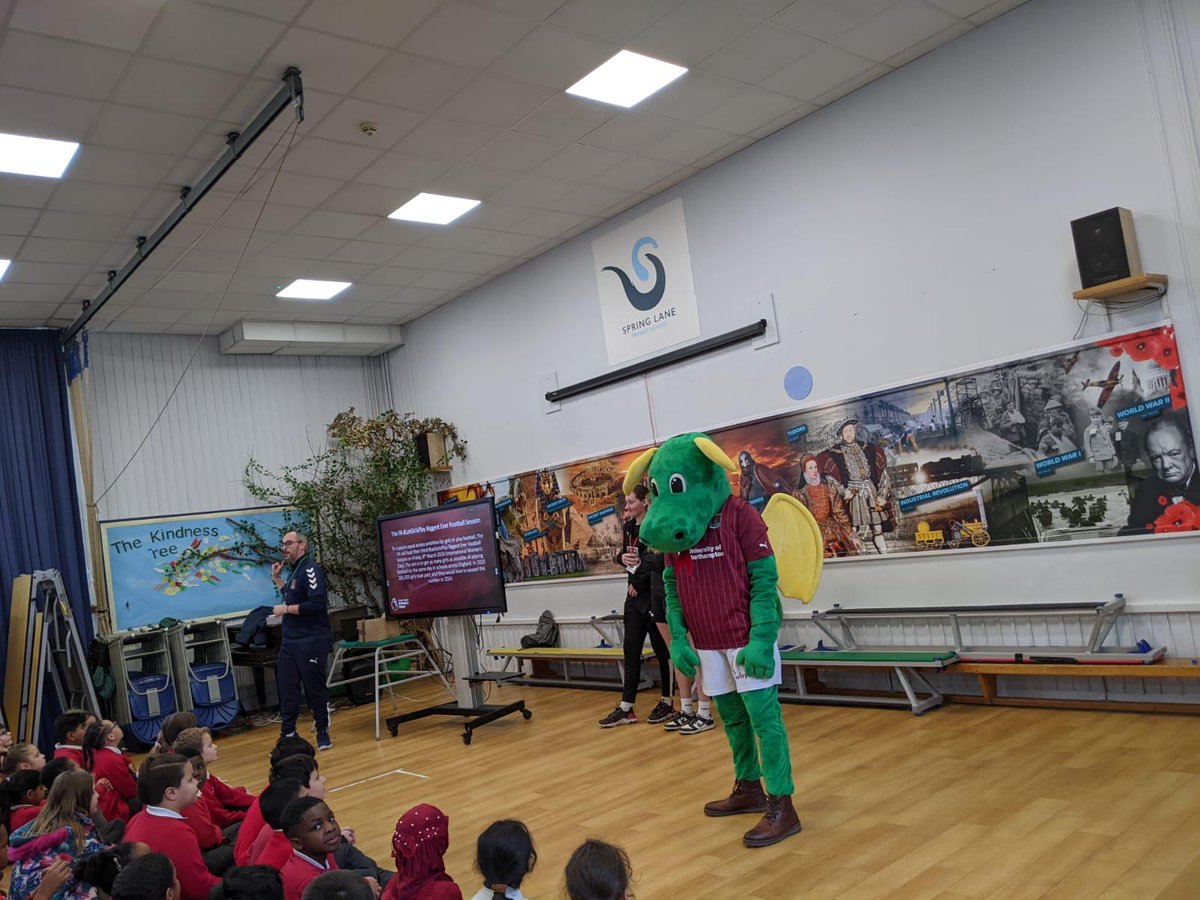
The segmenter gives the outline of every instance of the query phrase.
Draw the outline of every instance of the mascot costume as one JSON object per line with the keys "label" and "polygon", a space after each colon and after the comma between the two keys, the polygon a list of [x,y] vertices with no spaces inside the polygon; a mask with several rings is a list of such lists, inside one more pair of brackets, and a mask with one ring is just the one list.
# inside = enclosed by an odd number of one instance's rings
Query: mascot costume
{"label": "mascot costume", "polygon": [[747,847],[770,846],[802,830],[792,802],[793,785],[789,752],[778,696],[782,670],[777,640],[783,614],[778,591],[808,603],[815,592],[823,560],[820,528],[801,502],[781,493],[773,496],[761,515],[749,503],[731,494],[729,474],[737,474],[739,468],[707,435],[692,433],[675,437],[637,457],[624,478],[626,494],[648,474],[653,501],[639,532],[648,545],[666,554],[664,580],[672,659],[681,672],[690,677],[701,666],[705,689],[714,699],[732,752],[735,780],[730,796],[704,805],[709,817],[762,812],[762,818],[742,839]]}

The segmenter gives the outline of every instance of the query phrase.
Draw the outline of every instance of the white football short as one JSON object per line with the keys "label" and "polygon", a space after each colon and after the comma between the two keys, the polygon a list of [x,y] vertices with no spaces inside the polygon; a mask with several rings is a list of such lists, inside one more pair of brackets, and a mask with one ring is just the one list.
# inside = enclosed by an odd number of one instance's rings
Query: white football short
{"label": "white football short", "polygon": [[737,664],[735,660],[741,648],[722,650],[696,650],[701,666],[701,676],[705,692],[711,696],[717,696],[734,692],[740,693],[758,690],[781,684],[782,680],[780,651],[777,643],[774,648],[775,669],[772,677],[766,679],[754,678],[747,675],[743,666]]}

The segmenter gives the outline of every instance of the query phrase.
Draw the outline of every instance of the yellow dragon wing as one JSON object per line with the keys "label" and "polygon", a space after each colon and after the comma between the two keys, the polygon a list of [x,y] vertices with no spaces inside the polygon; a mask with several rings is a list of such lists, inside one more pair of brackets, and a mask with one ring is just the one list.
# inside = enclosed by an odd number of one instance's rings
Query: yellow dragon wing
{"label": "yellow dragon wing", "polygon": [[820,578],[823,562],[823,543],[817,523],[805,505],[795,497],[778,493],[772,496],[762,513],[776,560],[779,590],[786,596],[809,603],[815,595]]}

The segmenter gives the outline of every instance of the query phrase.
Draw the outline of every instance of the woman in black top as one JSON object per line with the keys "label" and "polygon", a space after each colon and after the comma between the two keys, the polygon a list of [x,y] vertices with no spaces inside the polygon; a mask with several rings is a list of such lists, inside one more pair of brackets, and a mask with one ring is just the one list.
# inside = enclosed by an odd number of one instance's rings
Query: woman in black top
{"label": "woman in black top", "polygon": [[656,607],[665,619],[665,596],[662,581],[664,562],[662,554],[652,551],[638,536],[640,524],[649,508],[649,493],[645,485],[638,485],[625,497],[624,552],[616,558],[629,571],[624,608],[624,667],[622,700],[619,706],[597,723],[603,728],[634,723],[638,720],[633,708],[641,676],[642,656],[645,640],[648,635],[660,669],[662,696],[645,721],[651,724],[662,724],[674,716],[671,700],[671,668],[667,643],[657,626],[652,610]]}

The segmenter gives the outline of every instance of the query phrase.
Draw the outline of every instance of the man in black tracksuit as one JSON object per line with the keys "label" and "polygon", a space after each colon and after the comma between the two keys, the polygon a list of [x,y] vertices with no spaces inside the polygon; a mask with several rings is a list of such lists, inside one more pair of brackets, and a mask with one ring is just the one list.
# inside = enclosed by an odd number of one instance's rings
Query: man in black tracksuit
{"label": "man in black tracksuit", "polygon": [[332,642],[332,635],[328,619],[326,582],[323,571],[310,554],[306,536],[290,531],[283,538],[284,560],[272,565],[272,580],[282,593],[282,602],[274,607],[273,612],[282,617],[282,640],[277,665],[277,684],[282,719],[281,734],[285,736],[295,733],[302,687],[316,724],[318,750],[330,749],[327,691],[325,685],[327,661]]}

